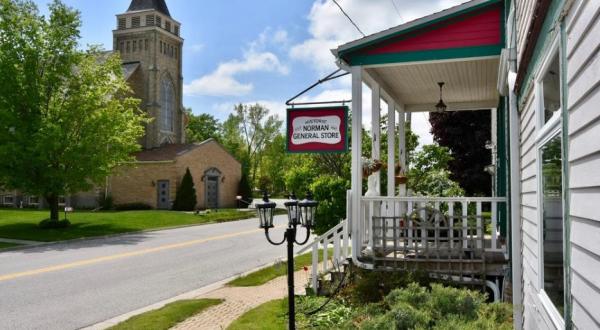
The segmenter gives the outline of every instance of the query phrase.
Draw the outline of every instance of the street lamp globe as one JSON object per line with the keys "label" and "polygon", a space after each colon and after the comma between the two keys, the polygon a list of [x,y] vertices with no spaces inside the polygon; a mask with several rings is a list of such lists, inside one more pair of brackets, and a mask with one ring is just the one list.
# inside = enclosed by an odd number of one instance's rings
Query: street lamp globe
{"label": "street lamp globe", "polygon": [[288,213],[288,224],[291,226],[296,226],[301,223],[300,222],[300,218],[301,218],[298,205],[298,201],[294,193],[292,192],[293,193],[289,196],[289,200],[284,203]]}
{"label": "street lamp globe", "polygon": [[277,204],[269,201],[268,195],[266,191],[263,194],[263,203],[256,203],[256,208],[258,213],[260,224],[260,228],[265,229],[273,228],[273,216],[274,210]]}
{"label": "street lamp globe", "polygon": [[313,194],[309,191],[306,196],[305,199],[298,203],[298,206],[300,210],[301,216],[301,222],[303,227],[310,228],[314,227],[315,222],[316,210],[319,202],[313,200]]}

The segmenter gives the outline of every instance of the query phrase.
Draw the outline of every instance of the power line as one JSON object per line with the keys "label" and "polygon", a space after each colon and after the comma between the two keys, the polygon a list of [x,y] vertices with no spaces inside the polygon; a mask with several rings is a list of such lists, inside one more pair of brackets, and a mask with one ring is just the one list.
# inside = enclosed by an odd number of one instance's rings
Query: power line
{"label": "power line", "polygon": [[365,37],[366,36],[357,25],[344,10],[339,4],[336,0],[332,0],[337,6],[341,11],[348,19],[354,26],[363,37]]}
{"label": "power line", "polygon": [[395,9],[397,13],[400,18],[402,23],[404,22],[404,20],[395,2],[395,0],[389,0],[392,2],[393,6]]}

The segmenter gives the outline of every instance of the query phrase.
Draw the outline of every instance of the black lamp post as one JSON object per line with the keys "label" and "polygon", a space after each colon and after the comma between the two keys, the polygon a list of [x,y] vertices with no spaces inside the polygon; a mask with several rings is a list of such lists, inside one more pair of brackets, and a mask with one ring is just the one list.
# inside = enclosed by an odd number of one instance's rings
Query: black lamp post
{"label": "black lamp post", "polygon": [[[312,194],[308,192],[305,199],[299,202],[293,192],[290,196],[288,201],[284,203],[288,213],[288,225],[282,241],[278,242],[272,241],[269,235],[269,229],[273,227],[273,214],[276,204],[269,201],[266,190],[263,195],[263,202],[256,205],[260,223],[260,228],[264,229],[267,240],[274,245],[283,245],[287,240],[287,262],[288,284],[288,298],[289,330],[295,330],[294,275],[294,260],[293,249],[294,243],[303,245],[308,242],[310,235],[310,231],[314,224],[316,211],[319,202],[312,200]],[[304,241],[300,242],[296,241],[297,227],[299,225],[306,228],[306,237]]]}

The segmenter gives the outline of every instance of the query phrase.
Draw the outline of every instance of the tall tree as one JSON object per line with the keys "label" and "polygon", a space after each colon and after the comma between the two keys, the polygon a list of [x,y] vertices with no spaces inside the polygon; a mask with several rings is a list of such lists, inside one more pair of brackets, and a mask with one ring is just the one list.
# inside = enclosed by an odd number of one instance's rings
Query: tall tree
{"label": "tall tree", "polygon": [[221,141],[221,125],[218,120],[211,115],[207,114],[194,115],[191,111],[191,109],[187,109],[189,121],[186,130],[186,134],[187,140],[191,143],[196,143],[205,141],[211,138]]}
{"label": "tall tree", "polygon": [[197,200],[196,190],[194,184],[193,178],[189,169],[187,168],[177,192],[173,207],[174,210],[183,211],[192,211],[196,208]]}
{"label": "tall tree", "polygon": [[76,48],[79,38],[80,14],[56,0],[49,6],[50,12],[48,19],[41,15],[33,2],[22,0],[0,0],[0,76],[5,78],[0,81],[0,181],[9,188],[44,197],[50,206],[50,223],[58,223],[58,196],[89,190],[96,184],[100,185],[115,166],[131,159],[131,154],[140,148],[137,142],[144,132],[143,125],[146,120],[138,108],[139,100],[130,98],[131,92],[123,77],[120,59],[116,56],[108,56],[95,48],[83,53]]}
{"label": "tall tree", "polygon": [[240,104],[235,107],[235,114],[238,119],[239,127],[244,144],[245,149],[245,153],[250,165],[251,181],[252,185],[256,183],[256,175],[260,161],[261,154],[267,142],[272,140],[278,135],[283,123],[276,115],[269,115],[269,110],[265,107],[259,104],[251,105],[246,105]]}
{"label": "tall tree", "polygon": [[492,179],[484,170],[485,166],[491,165],[491,152],[485,149],[486,141],[491,140],[491,122],[490,111],[455,111],[457,112],[431,113],[430,118],[434,140],[442,146],[448,147],[451,151],[454,159],[449,162],[449,169],[452,174],[451,178],[459,183],[469,196],[481,195],[490,195]]}

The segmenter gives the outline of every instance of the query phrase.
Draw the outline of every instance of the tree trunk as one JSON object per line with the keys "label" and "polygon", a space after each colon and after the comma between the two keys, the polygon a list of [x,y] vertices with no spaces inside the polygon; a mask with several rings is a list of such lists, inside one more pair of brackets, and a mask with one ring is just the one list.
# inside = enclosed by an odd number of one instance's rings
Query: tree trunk
{"label": "tree trunk", "polygon": [[46,196],[46,200],[49,205],[50,209],[50,220],[58,222],[59,220],[58,196],[53,194],[52,195]]}

